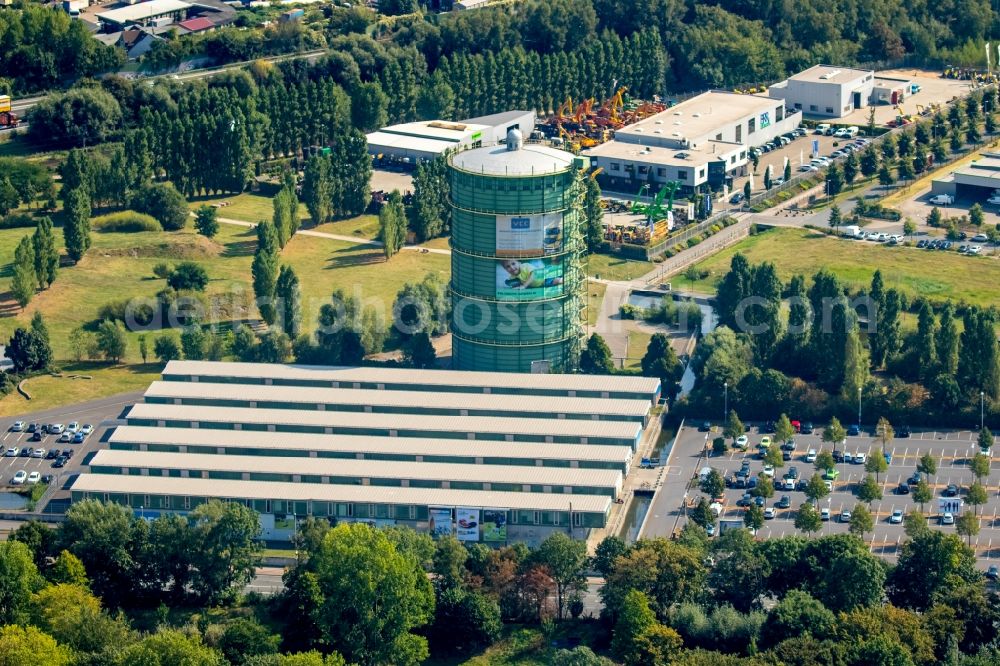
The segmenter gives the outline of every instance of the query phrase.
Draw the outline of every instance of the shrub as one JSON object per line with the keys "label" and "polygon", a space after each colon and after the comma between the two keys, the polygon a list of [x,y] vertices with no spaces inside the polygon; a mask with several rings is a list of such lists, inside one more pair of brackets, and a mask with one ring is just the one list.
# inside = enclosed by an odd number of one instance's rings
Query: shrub
{"label": "shrub", "polygon": [[183,229],[189,217],[189,210],[184,196],[175,189],[171,184],[159,183],[145,186],[132,196],[132,207],[140,212],[148,214],[159,220],[164,230],[173,231]]}
{"label": "shrub", "polygon": [[29,214],[14,212],[0,218],[0,229],[26,228],[37,226],[37,221]]}
{"label": "shrub", "polygon": [[713,224],[710,229],[713,234],[717,233],[721,231],[721,227],[717,224]]}
{"label": "shrub", "polygon": [[176,291],[187,290],[204,291],[208,281],[208,276],[206,270],[201,265],[194,262],[186,261],[178,264],[167,278],[168,285]]}
{"label": "shrub", "polygon": [[158,278],[162,279],[166,279],[171,274],[173,270],[172,266],[165,262],[161,262],[156,264],[153,268],[153,274]]}
{"label": "shrub", "polygon": [[98,217],[92,220],[92,226],[98,231],[106,233],[132,233],[158,231],[162,231],[161,224],[152,216],[132,211],[123,211]]}

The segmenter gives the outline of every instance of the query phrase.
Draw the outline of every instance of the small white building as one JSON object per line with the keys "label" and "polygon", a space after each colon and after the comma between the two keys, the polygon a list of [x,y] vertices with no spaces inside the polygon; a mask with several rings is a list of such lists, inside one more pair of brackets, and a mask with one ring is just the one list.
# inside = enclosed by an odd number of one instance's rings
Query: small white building
{"label": "small white building", "polygon": [[509,129],[519,129],[526,137],[534,130],[535,116],[534,111],[509,111],[456,122],[440,120],[412,122],[388,126],[367,135],[369,153],[379,162],[401,162],[405,164],[414,164],[420,161],[433,159],[449,150],[495,145],[505,140]]}
{"label": "small white building", "polygon": [[872,94],[875,83],[875,75],[873,70],[863,70],[820,64],[789,77],[786,81],[771,86],[769,94],[783,99],[788,107],[796,109],[808,116],[832,118],[838,118],[848,115],[855,109],[866,107],[872,103]]}

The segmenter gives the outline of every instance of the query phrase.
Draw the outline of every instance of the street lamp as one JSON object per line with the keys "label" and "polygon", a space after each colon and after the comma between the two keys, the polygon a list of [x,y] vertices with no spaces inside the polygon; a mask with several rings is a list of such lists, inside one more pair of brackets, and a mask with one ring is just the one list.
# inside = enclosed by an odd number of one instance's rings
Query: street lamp
{"label": "street lamp", "polygon": [[728,416],[728,384],[727,380],[724,384],[724,408],[723,423],[724,425]]}
{"label": "street lamp", "polygon": [[861,421],[861,409],[862,391],[862,387],[858,386],[858,418],[857,422],[859,431],[860,433]]}
{"label": "street lamp", "polygon": [[984,430],[984,391],[980,391],[981,405],[981,412],[980,431]]}
{"label": "street lamp", "polygon": [[682,508],[685,521],[687,520],[687,515],[686,510],[687,506],[688,494],[685,492],[683,496]]}

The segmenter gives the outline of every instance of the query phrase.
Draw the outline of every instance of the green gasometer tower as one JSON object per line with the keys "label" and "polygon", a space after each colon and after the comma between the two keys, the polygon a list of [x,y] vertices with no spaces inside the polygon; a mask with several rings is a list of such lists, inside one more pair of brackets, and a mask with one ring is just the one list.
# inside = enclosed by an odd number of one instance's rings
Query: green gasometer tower
{"label": "green gasometer tower", "polygon": [[581,263],[582,240],[580,203],[582,159],[566,152],[539,145],[525,145],[519,130],[508,132],[506,145],[472,149],[449,156],[452,217],[452,274],[451,278],[453,353],[452,368],[464,370],[526,372],[567,372],[577,368],[583,331],[581,319],[586,282]]}

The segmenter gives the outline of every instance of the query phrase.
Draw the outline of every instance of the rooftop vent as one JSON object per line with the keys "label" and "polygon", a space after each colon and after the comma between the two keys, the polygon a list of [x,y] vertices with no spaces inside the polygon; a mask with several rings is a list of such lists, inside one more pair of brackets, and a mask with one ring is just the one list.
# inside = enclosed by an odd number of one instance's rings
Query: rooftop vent
{"label": "rooftop vent", "polygon": [[682,114],[682,112],[680,111],[674,111],[673,114],[675,116],[681,116]]}
{"label": "rooftop vent", "polygon": [[516,128],[510,129],[507,134],[506,147],[508,151],[516,151],[521,149],[523,145],[523,136],[520,130]]}
{"label": "rooftop vent", "polygon": [[467,125],[459,123],[451,123],[440,121],[434,121],[427,123],[428,128],[433,128],[457,131],[464,131],[467,129]]}
{"label": "rooftop vent", "polygon": [[700,118],[702,114],[697,112],[696,112],[692,114],[692,117],[699,118]]}
{"label": "rooftop vent", "polygon": [[825,80],[833,79],[834,78],[841,73],[841,70],[835,69],[822,74],[819,78]]}
{"label": "rooftop vent", "polygon": [[687,159],[688,157],[688,153],[682,152],[678,152],[673,156],[677,159]]}

